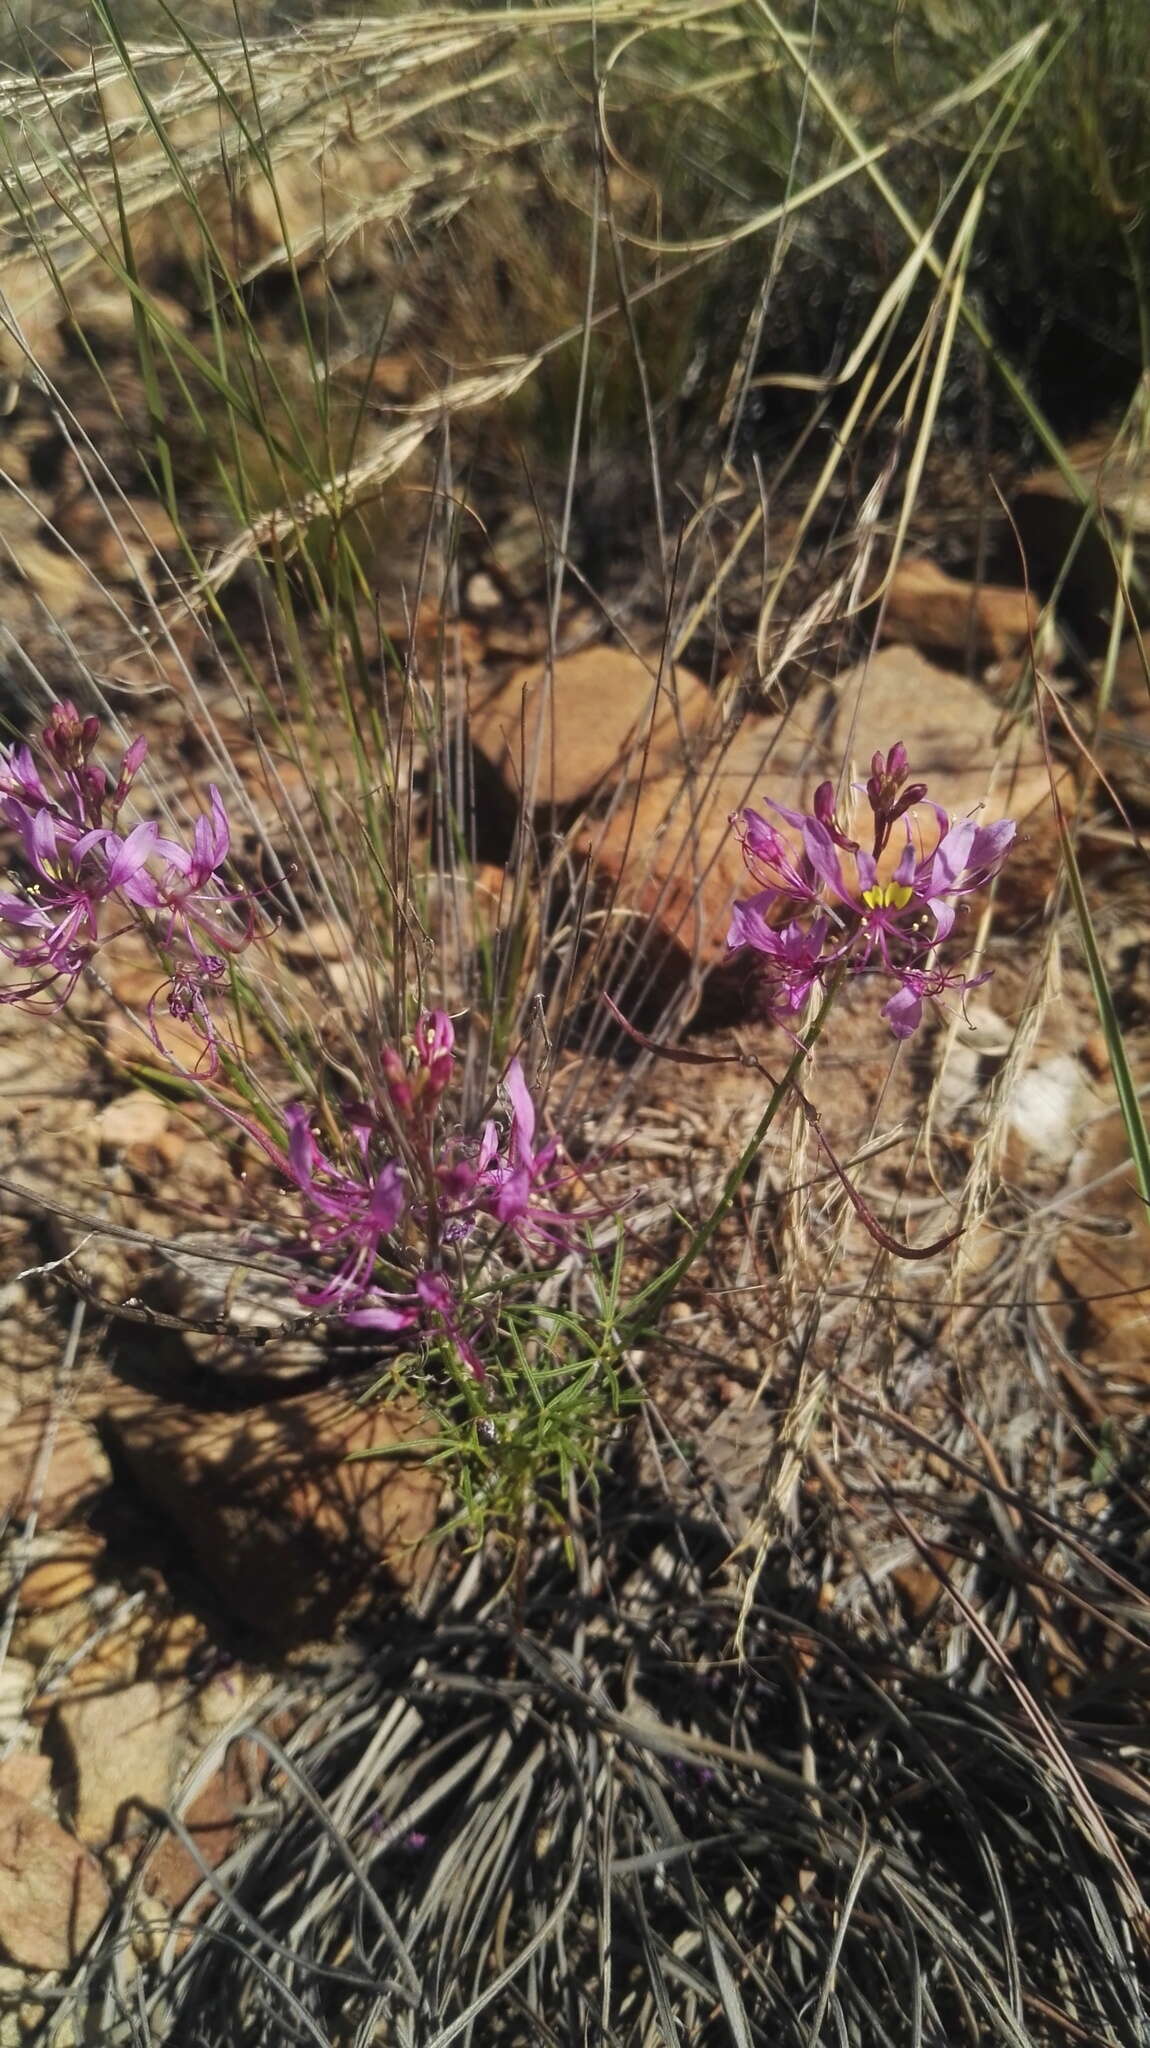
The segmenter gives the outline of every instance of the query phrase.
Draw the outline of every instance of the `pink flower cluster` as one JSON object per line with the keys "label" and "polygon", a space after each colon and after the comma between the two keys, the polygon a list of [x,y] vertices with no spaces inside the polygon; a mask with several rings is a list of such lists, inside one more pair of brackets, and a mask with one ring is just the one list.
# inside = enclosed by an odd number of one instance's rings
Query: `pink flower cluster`
{"label": "pink flower cluster", "polygon": [[[309,1217],[301,1257],[326,1260],[331,1268],[321,1282],[302,1285],[297,1296],[304,1307],[335,1313],[349,1326],[392,1333],[427,1324],[445,1334],[477,1377],[484,1367],[464,1327],[467,1318],[458,1287],[447,1271],[485,1219],[535,1253],[568,1249],[584,1216],[555,1207],[553,1195],[560,1182],[557,1139],[536,1145],[536,1112],[519,1059],[511,1060],[502,1085],[509,1112],[505,1125],[491,1118],[475,1142],[439,1131],[439,1104],[454,1074],[455,1042],[451,1017],[439,1010],[421,1015],[405,1058],[393,1046],[385,1049],[381,1064],[391,1117],[380,1107],[357,1103],[344,1111],[355,1161],[350,1170],[327,1157],[315,1137],[309,1112],[300,1104],[287,1108],[287,1151],[266,1147],[303,1197]],[[414,1222],[420,1267],[408,1288],[390,1291],[379,1284],[380,1264],[402,1274],[411,1269],[398,1232],[405,1217]]]}
{"label": "pink flower cluster", "polygon": [[[776,1017],[801,1010],[811,993],[841,973],[874,975],[895,987],[881,1008],[896,1038],[908,1039],[921,1024],[925,1000],[972,989],[988,976],[966,977],[959,967],[942,963],[937,949],[952,935],[960,900],[984,886],[999,872],[1017,833],[1013,820],[979,826],[972,817],[954,821],[928,797],[926,784],[909,782],[906,748],[897,743],[886,756],[876,752],[864,791],[874,825],[869,850],[849,835],[836,820],[833,784],[826,782],[815,793],[811,813],[798,813],[769,802],[770,811],[791,830],[788,836],[755,810],[744,811],[735,818],[749,874],[759,885],[756,895],[734,904],[727,944],[756,954],[761,967],[760,984],[768,1013]],[[879,861],[900,822],[906,838],[888,881],[879,880]],[[932,820],[923,833],[923,812]]]}
{"label": "pink flower cluster", "polygon": [[142,924],[171,965],[167,1004],[173,1017],[194,1019],[214,1053],[214,1032],[206,997],[226,973],[226,954],[241,951],[254,934],[250,905],[246,924],[237,929],[226,913],[245,896],[224,886],[219,873],[230,852],[230,827],[219,790],[209,787],[209,813],[196,821],[189,848],[162,834],[154,820],[138,823],[124,834],[118,819],[147,753],[147,740],[138,737],[124,752],[115,781],[92,759],[101,725],[65,700],[54,707],[39,736],[39,757],[25,744],[0,748],[0,818],[15,834],[23,873],[14,893],[0,895],[0,949],[28,978],[18,986],[0,991],[0,1002],[26,1002],[46,995],[51,1010],[61,1009],[99,946],[129,923]]}
{"label": "pink flower cluster", "polygon": [[[485,1371],[476,1343],[483,1312],[477,1307],[475,1278],[499,1247],[515,1241],[537,1257],[573,1248],[583,1216],[557,1206],[558,1140],[536,1141],[537,1113],[519,1059],[512,1060],[501,1082],[507,1114],[489,1119],[475,1138],[453,1129],[444,1116],[444,1097],[456,1074],[455,1032],[446,1012],[422,1013],[405,1048],[385,1047],[375,1097],[341,1112],[344,1144],[335,1158],[321,1148],[313,1110],[296,1103],[285,1110],[283,1143],[222,1090],[218,1109],[257,1141],[304,1202],[305,1230],[292,1249],[306,1275],[296,1293],[301,1305],[367,1330],[391,1333],[417,1328],[446,1337],[477,1377]],[[17,878],[0,899],[0,953],[20,969],[20,982],[0,991],[0,1001],[62,1008],[102,945],[133,924],[144,930],[165,965],[167,1009],[174,1018],[193,1021],[205,1045],[197,1071],[209,1083],[219,1070],[221,1042],[209,1000],[227,974],[227,955],[240,952],[255,936],[253,896],[222,879],[232,836],[221,793],[211,785],[208,812],[197,820],[186,846],[148,820],[122,830],[120,819],[148,750],[142,737],[126,748],[114,777],[94,760],[101,724],[64,701],[53,708],[34,745],[0,746],[0,823],[15,837]],[[152,999],[147,1019],[155,1043],[165,1051]]]}

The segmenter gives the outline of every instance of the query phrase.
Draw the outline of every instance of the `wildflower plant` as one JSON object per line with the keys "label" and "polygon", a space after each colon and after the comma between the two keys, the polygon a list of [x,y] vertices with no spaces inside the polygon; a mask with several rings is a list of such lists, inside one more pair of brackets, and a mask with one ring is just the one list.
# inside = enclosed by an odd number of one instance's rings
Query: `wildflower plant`
{"label": "wildflower plant", "polygon": [[[678,1061],[751,1064],[763,1071],[770,1090],[759,1122],[726,1177],[719,1197],[679,1257],[631,1303],[632,1328],[651,1325],[730,1213],[777,1116],[791,1097],[795,1098],[843,1190],[873,1239],[897,1257],[932,1258],[954,1241],[955,1232],[931,1244],[912,1247],[900,1242],[883,1226],[843,1170],[799,1081],[845,978],[874,977],[892,989],[880,1011],[898,1041],[911,1037],[921,1023],[925,1001],[978,987],[989,975],[966,975],[960,962],[941,960],[938,949],[953,936],[960,902],[996,877],[1017,835],[1014,820],[981,826],[972,817],[954,821],[928,794],[927,785],[910,781],[907,748],[898,742],[884,755],[876,751],[862,792],[871,820],[869,848],[850,835],[837,818],[833,784],[820,784],[808,814],[766,802],[785,830],[750,808],[732,816],[757,893],[734,904],[726,942],[731,952],[747,954],[757,969],[752,985],[761,1013],[785,1032],[793,1050],[781,1077],[773,1079],[753,1056],[698,1053],[655,1045],[616,1016],[634,1038],[658,1054]],[[799,1032],[788,1023],[814,999],[814,1014]],[[891,861],[896,831],[903,842]]]}
{"label": "wildflower plant", "polygon": [[[908,1039],[919,1029],[927,1000],[963,994],[989,977],[965,975],[960,964],[942,962],[939,949],[952,935],[961,901],[994,879],[1011,849],[1017,828],[1011,819],[984,826],[971,817],[953,821],[929,796],[925,783],[909,781],[907,749],[899,742],[884,756],[876,751],[863,791],[871,822],[870,846],[851,836],[837,818],[833,783],[820,784],[808,814],[767,803],[788,833],[753,809],[736,817],[747,869],[759,886],[755,895],[734,905],[727,944],[757,957],[759,998],[768,1015],[781,1019],[804,1009],[812,993],[844,975],[872,977],[891,989],[881,1011],[896,1039]],[[897,834],[902,836],[897,861],[883,861]]]}
{"label": "wildflower plant", "polygon": [[[599,1256],[617,1231],[601,1209],[574,1206],[559,1133],[546,1134],[521,1059],[510,1058],[481,1120],[465,1118],[457,1024],[444,1008],[418,1010],[409,1032],[360,1063],[361,1094],[336,1102],[319,1066],[296,1061],[290,1100],[245,1060],[230,962],[272,936],[256,894],[229,875],[233,830],[218,787],[185,842],[147,818],[129,819],[147,743],[133,740],[113,774],[95,759],[101,727],[65,701],[54,708],[35,743],[0,748],[0,818],[11,834],[16,874],[0,901],[0,947],[19,975],[0,1000],[59,1012],[109,939],[134,926],[148,939],[165,977],[148,1008],[147,1030],[173,1072],[259,1148],[294,1199],[296,1222],[277,1228],[276,1245],[296,1262],[296,1302],[311,1321],[329,1321],[389,1354],[402,1384],[413,1373],[440,1419],[453,1477],[472,1511],[497,1496],[534,1497],[541,1458],[556,1476],[591,1465],[605,1415],[620,1406],[619,1362],[625,1345],[647,1331],[728,1210],[797,1074],[844,976],[873,977],[887,990],[881,1013],[898,1039],[914,1033],[926,1002],[982,981],[939,953],[953,938],[959,904],[1000,870],[1016,827],[951,819],[910,776],[905,747],[875,755],[863,795],[871,818],[867,845],[840,824],[830,783],[818,788],[810,812],[745,810],[735,822],[757,893],[734,907],[727,943],[757,959],[759,996],[796,1047],[788,1072],[773,1087],[758,1130],[684,1254],[648,1288],[626,1301],[621,1260],[605,1278]],[[166,1046],[156,1015],[161,1002],[203,1042],[194,1068]],[[563,1310],[547,1277],[565,1272],[589,1281],[592,1315]],[[802,1038],[787,1024],[817,993],[821,1014]],[[267,1226],[253,1215],[248,1243],[267,1248]]]}
{"label": "wildflower plant", "polygon": [[286,1153],[254,1131],[301,1197],[307,1227],[301,1253],[326,1262],[324,1279],[300,1285],[301,1305],[336,1314],[348,1327],[390,1335],[414,1329],[443,1337],[476,1380],[487,1376],[478,1333],[491,1318],[482,1303],[499,1289],[482,1284],[516,1242],[543,1261],[577,1253],[588,1213],[557,1207],[555,1195],[563,1180],[557,1137],[535,1147],[536,1109],[519,1059],[511,1061],[501,1087],[507,1114],[487,1119],[473,1140],[453,1128],[443,1109],[456,1078],[454,1022],[444,1011],[421,1013],[405,1053],[388,1045],[380,1058],[381,1092],[375,1103],[354,1103],[343,1112],[354,1163],[350,1170],[333,1162],[318,1145],[307,1106],[293,1103],[284,1112],[288,1133]]}
{"label": "wildflower plant", "polygon": [[[462,1052],[453,1018],[443,1008],[418,1010],[409,1033],[359,1060],[360,1093],[337,1101],[318,1061],[292,1060],[292,1096],[246,1056],[238,1006],[244,993],[229,964],[245,953],[244,974],[258,983],[260,949],[273,934],[258,897],[229,871],[233,830],[220,789],[210,786],[207,809],[183,841],[150,818],[131,818],[148,743],[135,739],[112,772],[97,762],[101,725],[66,702],[56,705],[34,741],[0,748],[0,822],[8,828],[12,873],[0,897],[0,950],[16,970],[0,1001],[59,1014],[109,941],[134,928],[149,942],[162,978],[147,1010],[147,1036],[172,1075],[258,1148],[294,1200],[295,1220],[275,1218],[274,1247],[295,1262],[295,1300],[309,1323],[328,1322],[387,1355],[392,1382],[417,1385],[439,1423],[431,1454],[444,1457],[467,1505],[481,1521],[497,1496],[505,1519],[535,1493],[542,1463],[555,1475],[592,1463],[604,1410],[618,1405],[613,1339],[588,1348],[582,1323],[543,1307],[546,1275],[582,1267],[599,1210],[571,1206],[561,1138],[545,1132],[521,1059],[512,1057],[477,1121],[463,1116]],[[165,1042],[162,1007],[202,1041],[200,1058]],[[240,1243],[255,1258],[270,1248],[267,1217],[251,1214]]]}
{"label": "wildflower plant", "polygon": [[[206,1066],[218,1066],[217,1037],[209,995],[226,975],[226,955],[242,952],[256,932],[255,907],[243,891],[229,890],[220,876],[230,851],[231,833],[222,796],[214,785],[209,788],[209,813],[195,822],[190,847],[162,834],[155,820],[142,820],[123,833],[119,821],[147,754],[147,740],[138,736],[124,752],[115,780],[92,758],[100,737],[100,721],[65,700],[54,707],[40,734],[41,766],[28,744],[0,749],[0,819],[14,832],[23,870],[13,892],[0,895],[1,951],[28,979],[0,991],[0,1003],[43,1000],[49,1012],[61,1009],[103,944],[134,924],[143,929],[170,970],[166,990],[169,1013],[193,1023],[203,1037]],[[153,1037],[163,1051],[152,1003],[149,1016]],[[230,913],[243,902],[246,914],[238,924]]]}

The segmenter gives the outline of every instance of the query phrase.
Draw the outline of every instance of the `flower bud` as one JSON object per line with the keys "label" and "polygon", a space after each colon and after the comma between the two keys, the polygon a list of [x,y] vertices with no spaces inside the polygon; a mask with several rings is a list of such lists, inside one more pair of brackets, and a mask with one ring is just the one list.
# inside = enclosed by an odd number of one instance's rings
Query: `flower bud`
{"label": "flower bud", "polygon": [[119,776],[112,798],[113,809],[118,810],[123,803],[148,751],[148,740],[141,734],[130,744],[123,757]]}
{"label": "flower bud", "polygon": [[67,698],[54,705],[43,727],[42,740],[45,750],[60,768],[73,769],[82,766],[99,738],[101,720],[93,715],[81,720],[75,705]]}
{"label": "flower bud", "polygon": [[410,1117],[414,1109],[414,1096],[411,1079],[402,1057],[393,1046],[384,1046],[381,1056],[381,1065],[384,1081],[394,1108],[402,1117]]}
{"label": "flower bud", "polygon": [[910,784],[901,794],[889,814],[892,823],[904,815],[927,796],[927,785],[923,783]]}
{"label": "flower bud", "polygon": [[848,852],[856,852],[859,844],[847,836],[836,821],[834,785],[828,780],[819,785],[814,794],[812,809],[814,816],[827,832],[834,843],[841,849]]}
{"label": "flower bud", "polygon": [[423,1012],[414,1030],[412,1042],[421,1073],[416,1074],[416,1090],[422,1100],[430,1107],[439,1099],[451,1080],[454,1064],[454,1029],[451,1018],[444,1011]]}

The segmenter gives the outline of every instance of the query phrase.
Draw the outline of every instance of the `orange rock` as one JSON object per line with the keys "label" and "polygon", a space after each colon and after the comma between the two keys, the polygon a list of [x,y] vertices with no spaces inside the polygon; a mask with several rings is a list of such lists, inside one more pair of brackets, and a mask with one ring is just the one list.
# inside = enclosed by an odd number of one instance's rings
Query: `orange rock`
{"label": "orange rock", "polygon": [[891,1572],[891,1580],[896,1590],[908,1621],[914,1624],[921,1624],[928,1620],[938,1605],[943,1589],[939,1575],[920,1559],[897,1567]]}
{"label": "orange rock", "polygon": [[976,584],[952,578],[930,559],[915,558],[901,561],[887,589],[881,615],[881,629],[884,639],[909,642],[916,647],[960,654],[968,648],[982,661],[999,662],[1022,651],[1037,631],[1039,604],[1023,590],[992,584]]}
{"label": "orange rock", "polygon": [[[428,1541],[438,1510],[442,1482],[415,1450],[407,1457],[391,1455],[409,1442],[426,1441],[429,1426],[414,1403],[356,1405],[337,1390],[321,1390],[225,1414],[205,1414],[134,1389],[121,1395],[108,1409],[108,1423],[140,1485],[181,1530],[224,1604],[255,1628],[284,1641],[326,1634],[342,1615],[363,1604],[379,1581],[401,1590],[416,1585],[429,1563]],[[360,1461],[353,1454],[369,1450],[385,1454]]]}
{"label": "orange rock", "polygon": [[[40,1530],[57,1529],[74,1517],[111,1483],[111,1469],[94,1431],[76,1416],[64,1413],[52,1418],[50,1404],[43,1402],[24,1407],[0,1437],[0,1519],[19,1517],[34,1505]],[[40,1471],[41,1451],[51,1441],[51,1449],[45,1467]],[[29,1490],[34,1477],[38,1483],[34,1494]]]}
{"label": "orange rock", "polygon": [[45,1811],[51,1809],[51,1759],[40,1752],[14,1752],[0,1761],[0,1807],[7,1798],[25,1801]]}
{"label": "orange rock", "polygon": [[0,1788],[0,1948],[11,1961],[35,1970],[64,1970],[82,1952],[101,1921],[109,1903],[109,1893],[95,1858],[54,1820],[27,1801]]}
{"label": "orange rock", "polygon": [[97,1582],[95,1568],[104,1551],[103,1539],[78,1530],[70,1539],[67,1551],[34,1565],[20,1579],[17,1596],[19,1610],[24,1613],[51,1613],[68,1606],[74,1601],[89,1598]]}
{"label": "orange rock", "polygon": [[[233,1743],[221,1764],[179,1817],[199,1854],[195,1857],[180,1839],[168,1833],[149,1857],[143,1879],[146,1892],[164,1905],[172,1915],[183,1915],[188,1901],[203,1879],[203,1865],[215,1870],[230,1852],[240,1827],[239,1810],[257,1797],[262,1767],[267,1760],[257,1744]],[[200,1910],[207,1910],[213,1902],[210,1890]]]}
{"label": "orange rock", "polygon": [[660,670],[657,656],[646,662],[624,649],[599,646],[557,659],[550,674],[541,662],[520,670],[471,714],[471,735],[476,748],[500,778],[506,797],[517,806],[526,790],[533,804],[575,809],[600,792],[643,772],[646,752],[646,780],[681,769],[712,713],[713,701],[705,685],[686,668]]}
{"label": "orange rock", "polygon": [[187,1711],[186,1688],[143,1681],[122,1688],[62,1702],[53,1715],[53,1737],[64,1756],[71,1781],[70,1803],[77,1834],[92,1848],[103,1848],[117,1833],[138,1832],[151,1826],[148,1810],[168,1805],[183,1743]]}
{"label": "orange rock", "polygon": [[614,913],[630,913],[641,931],[642,968],[629,977],[632,988],[664,997],[693,965],[704,972],[724,963],[731,902],[751,889],[738,840],[730,824],[733,813],[768,796],[790,808],[802,808],[818,776],[815,752],[798,732],[771,718],[747,717],[728,745],[691,774],[677,771],[644,782],[632,801],[620,803],[604,826],[590,829],[582,842],[602,893],[608,893]]}

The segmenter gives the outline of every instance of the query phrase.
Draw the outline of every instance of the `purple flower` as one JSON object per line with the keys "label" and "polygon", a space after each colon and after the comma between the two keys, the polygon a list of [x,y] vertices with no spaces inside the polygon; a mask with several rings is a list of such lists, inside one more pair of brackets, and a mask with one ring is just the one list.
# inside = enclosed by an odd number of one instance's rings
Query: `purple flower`
{"label": "purple flower", "polygon": [[409,1119],[418,1111],[425,1116],[434,1112],[454,1073],[454,1026],[448,1013],[439,1010],[421,1013],[411,1039],[411,1058],[407,1060],[392,1046],[385,1047],[382,1056],[383,1074],[393,1106],[403,1118]]}
{"label": "purple flower", "polygon": [[21,744],[10,748],[0,748],[0,801],[13,798],[23,804],[36,806],[47,805],[50,800],[28,745]]}
{"label": "purple flower", "polygon": [[465,1333],[455,1293],[445,1274],[434,1269],[418,1273],[410,1293],[390,1292],[376,1285],[376,1271],[385,1241],[391,1237],[408,1205],[402,1172],[393,1158],[372,1169],[369,1158],[370,1118],[357,1114],[352,1127],[365,1164],[364,1178],[342,1171],[322,1153],[312,1134],[306,1109],[296,1104],[285,1112],[289,1151],[279,1159],[304,1196],[311,1213],[306,1251],[320,1255],[343,1254],[343,1261],[322,1286],[301,1286],[296,1296],[304,1307],[335,1311],[348,1326],[392,1335],[430,1320],[445,1334],[476,1377],[484,1377],[484,1366]]}
{"label": "purple flower", "polygon": [[772,906],[768,891],[760,897],[733,906],[728,942],[729,947],[751,947],[756,953],[768,1007],[772,1015],[780,1010],[795,1013],[803,1008],[811,991],[825,971],[828,958],[826,942],[830,921],[823,915],[817,916],[808,930],[795,920],[777,929],[767,924],[765,912]]}
{"label": "purple flower", "polygon": [[901,1040],[913,1035],[922,1021],[924,1000],[928,998],[937,999],[953,988],[964,994],[989,979],[989,972],[968,978],[952,970],[938,969],[932,972],[909,967],[896,971],[899,984],[895,992],[882,1007],[882,1013],[887,1020],[894,1036]]}
{"label": "purple flower", "polygon": [[[344,1172],[323,1155],[311,1132],[308,1112],[300,1105],[291,1105],[284,1113],[288,1131],[287,1169],[313,1213],[309,1226],[308,1249],[320,1254],[344,1252],[343,1263],[322,1287],[300,1290],[298,1299],[309,1308],[354,1309],[371,1287],[382,1240],[393,1232],[405,1208],[406,1195],[399,1167],[392,1158],[360,1178]],[[366,1165],[366,1144],[360,1142]]]}
{"label": "purple flower", "polygon": [[429,1319],[440,1328],[476,1379],[486,1378],[486,1368],[463,1326],[463,1313],[452,1285],[441,1271],[424,1271],[417,1276],[413,1294],[389,1294],[375,1289],[365,1296],[359,1306],[344,1314],[343,1321],[350,1326],[387,1333],[399,1332]]}
{"label": "purple flower", "polygon": [[[821,784],[809,814],[768,806],[791,829],[789,839],[755,812],[743,813],[740,826],[745,862],[760,887],[756,895],[734,905],[727,941],[730,949],[748,949],[761,961],[760,983],[770,1015],[797,1011],[835,972],[878,973],[897,984],[882,1010],[896,1038],[907,1038],[919,1027],[926,998],[937,999],[948,990],[965,991],[987,977],[970,978],[938,961],[937,948],[952,935],[960,900],[986,885],[999,872],[1017,833],[1013,820],[980,826],[972,817],[953,822],[942,808],[928,800],[925,784],[907,784],[907,751],[899,743],[885,756],[875,753],[865,791],[873,822],[872,848],[868,852],[836,822],[833,786]],[[889,881],[880,879],[879,859],[901,820],[906,839]],[[924,851],[911,814],[932,813],[937,832],[932,845]]]}
{"label": "purple flower", "polygon": [[148,1029],[155,1045],[175,1065],[181,1064],[175,1053],[165,1044],[157,1018],[160,997],[165,996],[168,1013],[177,1023],[191,1023],[204,1039],[204,1046],[193,1071],[200,1078],[211,1079],[218,1073],[220,1065],[219,1036],[209,997],[215,994],[227,971],[226,962],[219,956],[202,955],[199,961],[179,966],[164,986],[152,997],[147,1010]]}
{"label": "purple flower", "polygon": [[[565,1247],[581,1217],[553,1206],[558,1139],[536,1143],[536,1111],[519,1059],[512,1060],[503,1083],[510,1114],[505,1126],[491,1119],[476,1142],[440,1129],[436,1113],[454,1069],[454,1027],[445,1012],[429,1012],[418,1018],[406,1059],[393,1047],[380,1058],[387,1104],[356,1104],[345,1110],[351,1163],[338,1165],[320,1149],[303,1105],[286,1110],[287,1148],[277,1146],[257,1124],[240,1119],[302,1196],[307,1213],[307,1234],[298,1248],[299,1256],[321,1258],[330,1269],[322,1281],[305,1283],[296,1292],[303,1306],[334,1312],[351,1327],[392,1335],[415,1327],[445,1337],[476,1378],[486,1373],[475,1339],[476,1312],[464,1285],[444,1269],[483,1228],[485,1218],[535,1252]],[[399,1291],[380,1276],[411,1267],[413,1247],[423,1240],[423,1264]],[[405,1241],[395,1241],[402,1220]],[[398,1145],[404,1164],[391,1154]]]}
{"label": "purple flower", "polygon": [[[144,927],[172,958],[169,1009],[176,1019],[193,1021],[203,1033],[214,1072],[219,1058],[207,999],[224,976],[221,953],[241,951],[255,932],[249,897],[224,887],[218,873],[230,850],[230,830],[220,791],[209,789],[209,812],[195,822],[190,849],[163,835],[155,821],[145,821],[122,833],[115,822],[147,754],[147,740],[139,736],[124,752],[115,781],[90,758],[101,734],[99,719],[80,714],[66,699],[54,707],[40,732],[41,763],[28,745],[0,748],[0,819],[15,832],[27,877],[13,894],[0,895],[0,922],[14,928],[14,935],[0,935],[0,950],[31,978],[0,1000],[21,1002],[51,989],[53,1009],[61,1007],[99,945],[108,937],[107,916],[116,909]],[[224,923],[224,912],[240,901],[248,901],[247,927],[237,930]],[[151,1005],[148,1019],[153,1036],[160,1045]]]}
{"label": "purple flower", "polygon": [[[156,836],[145,858],[163,861],[158,875],[138,864],[132,900],[153,913],[159,942],[167,949],[180,944],[201,968],[221,951],[239,953],[254,935],[254,916],[248,891],[227,889],[218,873],[230,854],[231,830],[219,789],[209,785],[209,813],[200,816],[194,825],[190,851],[172,840]],[[224,918],[228,907],[241,902],[247,904],[247,920],[241,931],[230,930]]]}
{"label": "purple flower", "polygon": [[107,811],[113,819],[126,796],[146,754],[147,742],[141,737],[132,743],[123,757],[115,788],[110,791],[109,777],[103,768],[92,765],[90,757],[100,737],[100,720],[93,715],[82,719],[71,701],[64,700],[54,706],[42,728],[38,740],[46,761],[42,772],[29,745],[0,748],[0,814],[10,817],[3,800],[12,797],[33,807],[48,808],[77,828],[101,825]]}
{"label": "purple flower", "polygon": [[26,987],[3,994],[6,1002],[40,994],[60,981],[64,986],[54,994],[53,1008],[61,1007],[100,940],[100,907],[116,890],[102,850],[106,833],[99,829],[80,832],[73,821],[10,796],[3,799],[4,814],[18,834],[25,864],[33,877],[20,895],[0,896],[0,917],[20,934],[17,942],[0,938],[0,951],[35,978]]}
{"label": "purple flower", "polygon": [[[794,901],[796,905],[818,903],[819,879],[805,854],[796,854],[792,842],[757,812],[749,809],[735,814],[732,821],[741,839],[744,858],[749,871],[762,881],[764,889]],[[805,837],[806,825],[817,822],[769,801],[771,810],[786,824]]]}
{"label": "purple flower", "polygon": [[534,1250],[567,1248],[578,1225],[589,1218],[591,1211],[574,1212],[558,1209],[550,1198],[566,1177],[554,1170],[560,1147],[557,1137],[535,1146],[536,1112],[519,1059],[510,1062],[503,1084],[511,1111],[510,1125],[502,1141],[496,1123],[486,1124],[474,1167],[474,1199],[478,1208]]}
{"label": "purple flower", "polygon": [[537,1150],[534,1145],[536,1113],[519,1058],[514,1058],[507,1071],[503,1085],[512,1113],[506,1140],[506,1157],[500,1157],[498,1128],[492,1121],[486,1125],[480,1149],[477,1180],[481,1206],[501,1224],[520,1228],[529,1216],[532,1192],[553,1163],[558,1145],[554,1138]]}

